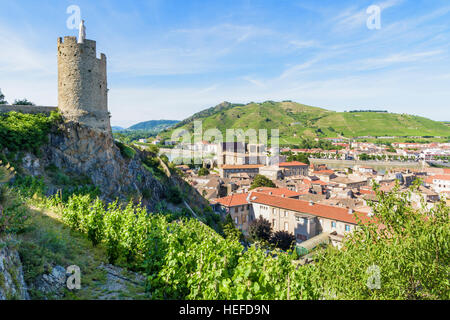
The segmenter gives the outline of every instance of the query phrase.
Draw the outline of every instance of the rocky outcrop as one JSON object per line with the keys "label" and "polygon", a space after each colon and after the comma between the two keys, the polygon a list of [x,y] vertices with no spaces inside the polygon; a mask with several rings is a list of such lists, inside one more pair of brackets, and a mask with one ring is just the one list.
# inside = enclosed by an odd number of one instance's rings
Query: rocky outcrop
{"label": "rocky outcrop", "polygon": [[60,124],[58,130],[50,134],[48,144],[42,148],[43,157],[37,158],[30,154],[26,155],[22,162],[24,169],[34,176],[43,174],[46,166],[52,164],[69,174],[88,177],[99,188],[106,199],[112,200],[118,197],[132,196],[136,198],[140,197],[145,190],[148,206],[153,207],[163,196],[167,187],[155,178],[152,173],[143,168],[139,150],[132,160],[123,157],[110,134],[87,127],[74,122],[65,122]]}
{"label": "rocky outcrop", "polygon": [[56,266],[52,268],[51,272],[47,274],[43,274],[37,277],[30,286],[34,290],[42,295],[46,299],[49,297],[56,299],[61,299],[64,295],[64,289],[66,286],[67,274],[65,269],[61,266]]}
{"label": "rocky outcrop", "polygon": [[13,238],[9,238],[6,240],[0,240],[0,300],[9,300],[13,299],[24,300],[29,300],[29,296],[26,284],[24,280],[23,269],[19,254],[11,243],[15,243]]}

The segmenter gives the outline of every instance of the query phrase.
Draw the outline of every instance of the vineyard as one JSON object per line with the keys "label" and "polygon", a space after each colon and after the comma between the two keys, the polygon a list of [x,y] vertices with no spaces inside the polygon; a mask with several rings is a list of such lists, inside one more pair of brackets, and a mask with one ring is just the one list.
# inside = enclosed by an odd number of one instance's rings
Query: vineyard
{"label": "vineyard", "polygon": [[[17,187],[16,191],[26,200],[36,206],[46,207],[57,213],[65,224],[82,233],[95,245],[105,247],[110,263],[147,274],[147,289],[152,299],[386,299],[449,299],[449,242],[449,208],[443,202],[435,209],[417,212],[408,205],[408,195],[399,193],[385,194],[378,192],[380,202],[374,208],[375,216],[386,227],[382,233],[378,232],[378,224],[364,225],[345,241],[341,250],[331,247],[319,250],[315,263],[301,266],[296,263],[296,254],[254,244],[247,248],[234,238],[224,238],[209,227],[195,219],[163,213],[150,213],[139,204],[114,202],[106,204],[90,192],[79,192],[63,198],[60,193],[48,198],[38,194],[39,184]],[[377,289],[368,288],[367,283],[371,276],[367,271],[373,265],[380,269],[379,279],[382,285]]]}

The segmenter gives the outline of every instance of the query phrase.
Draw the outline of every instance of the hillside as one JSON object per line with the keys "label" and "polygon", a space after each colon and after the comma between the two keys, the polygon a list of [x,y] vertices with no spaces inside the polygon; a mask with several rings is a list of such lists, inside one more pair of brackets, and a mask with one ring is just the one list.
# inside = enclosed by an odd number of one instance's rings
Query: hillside
{"label": "hillside", "polygon": [[338,137],[342,135],[346,137],[369,136],[450,136],[450,128],[442,123],[418,116],[402,114],[371,112],[336,112],[288,101],[280,102],[267,101],[262,103],[236,104],[224,102],[215,107],[204,110],[182,121],[171,129],[161,134],[164,138],[170,138],[174,129],[181,128],[193,132],[193,120],[203,120],[203,130],[216,128],[225,133],[226,129],[280,129],[280,143],[297,143],[301,137]]}
{"label": "hillside", "polygon": [[115,126],[117,127],[113,127],[113,131],[126,131],[124,130],[130,131],[141,130],[148,131],[152,131],[157,133],[164,130],[169,129],[181,121],[175,120],[151,120],[149,121],[141,122],[131,126],[130,127],[126,129],[121,127]]}

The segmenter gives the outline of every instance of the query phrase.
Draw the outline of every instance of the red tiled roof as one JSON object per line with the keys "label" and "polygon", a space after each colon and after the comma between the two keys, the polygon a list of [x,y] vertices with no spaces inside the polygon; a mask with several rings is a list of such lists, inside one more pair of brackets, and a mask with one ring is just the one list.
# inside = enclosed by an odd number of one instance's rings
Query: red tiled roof
{"label": "red tiled roof", "polygon": [[221,198],[215,199],[215,202],[218,203],[222,204],[223,206],[230,207],[238,206],[248,204],[247,199],[248,193],[242,193],[238,194],[233,194],[229,196]]}
{"label": "red tiled roof", "polygon": [[450,175],[435,175],[434,177],[433,175],[433,180],[449,180],[450,182]]}
{"label": "red tiled roof", "polygon": [[309,166],[306,164],[301,162],[295,161],[291,161],[293,162],[283,162],[279,163],[280,168],[281,167],[298,166]]}
{"label": "red tiled roof", "polygon": [[320,180],[311,180],[305,179],[304,178],[303,183],[308,184],[318,184],[324,186],[329,184],[325,182]]}
{"label": "red tiled roof", "polygon": [[265,166],[263,165],[253,164],[251,165],[224,165],[223,164],[222,169],[255,169]]}
{"label": "red tiled roof", "polygon": [[295,192],[297,191],[292,191],[286,188],[276,188],[264,187],[260,187],[262,188],[257,188],[253,190],[251,190],[255,192],[269,194],[269,192],[272,192],[272,195],[276,196],[280,196],[284,195],[284,196],[289,198],[301,195],[304,193]]}
{"label": "red tiled roof", "polygon": [[334,174],[334,171],[332,170],[321,170],[317,171],[313,171],[313,174],[317,174],[328,175]]}
{"label": "red tiled roof", "polygon": [[250,202],[257,203],[294,211],[313,215],[333,220],[341,221],[353,224],[358,224],[354,214],[357,214],[363,222],[368,220],[367,214],[357,212],[350,214],[348,210],[343,208],[320,204],[316,204],[310,205],[309,201],[300,200],[269,195],[261,193],[252,192],[250,196]]}

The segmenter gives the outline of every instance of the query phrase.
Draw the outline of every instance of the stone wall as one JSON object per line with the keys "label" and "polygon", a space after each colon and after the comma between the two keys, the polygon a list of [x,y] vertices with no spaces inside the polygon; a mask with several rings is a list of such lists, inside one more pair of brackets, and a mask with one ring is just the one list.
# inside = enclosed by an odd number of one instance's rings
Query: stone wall
{"label": "stone wall", "polygon": [[26,284],[25,284],[22,265],[18,252],[11,243],[15,241],[12,237],[5,239],[0,239],[0,300],[12,300],[10,299],[28,300],[29,296]]}
{"label": "stone wall", "polygon": [[107,87],[106,56],[102,53],[99,60],[96,55],[96,42],[92,40],[84,40],[83,44],[77,43],[76,37],[64,37],[64,41],[60,37],[58,40],[58,106],[63,116],[70,121],[74,121],[100,131],[111,132],[110,119],[107,102]]}
{"label": "stone wall", "polygon": [[19,112],[21,113],[34,114],[43,113],[48,115],[49,114],[53,111],[57,111],[58,109],[57,107],[45,106],[39,106],[19,105],[0,105],[0,113],[7,113],[13,111]]}

